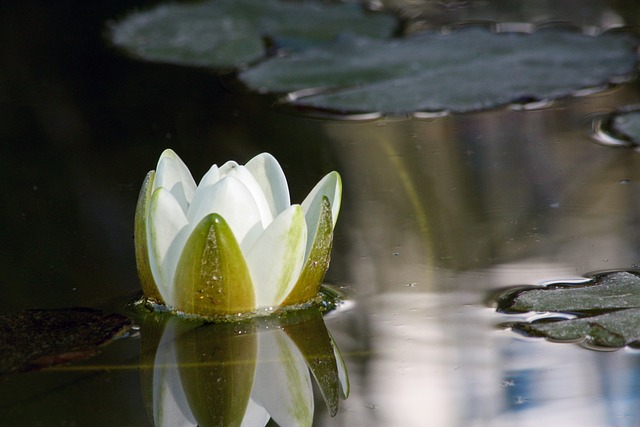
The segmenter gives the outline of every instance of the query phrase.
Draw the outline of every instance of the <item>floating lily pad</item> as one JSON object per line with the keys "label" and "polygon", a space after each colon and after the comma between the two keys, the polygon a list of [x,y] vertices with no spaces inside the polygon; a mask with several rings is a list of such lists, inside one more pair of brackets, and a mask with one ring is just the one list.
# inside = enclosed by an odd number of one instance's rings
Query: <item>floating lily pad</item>
{"label": "floating lily pad", "polygon": [[640,308],[632,308],[590,317],[557,321],[546,323],[521,323],[513,327],[527,334],[545,337],[556,341],[565,342],[582,341],[587,340],[590,346],[616,348],[637,343],[640,339]]}
{"label": "floating lily pad", "polygon": [[630,308],[640,308],[640,276],[627,272],[619,272],[602,276],[586,286],[577,287],[573,286],[547,289],[543,288],[523,292],[514,299],[509,309],[523,311],[531,311],[576,312]]}
{"label": "floating lily pad", "polygon": [[393,16],[376,13],[367,13],[357,2],[333,3],[313,1],[258,0],[210,0],[205,2],[161,5],[148,11],[134,13],[112,26],[111,37],[113,43],[134,55],[150,61],[219,68],[236,68],[260,59],[265,55],[265,39],[280,48],[295,49],[315,43],[327,41],[345,32],[373,37],[387,37],[393,32],[397,21]]}
{"label": "floating lily pad", "polygon": [[27,310],[14,314],[0,315],[0,374],[31,371],[64,363],[85,359],[98,353],[102,347],[123,334],[131,327],[129,318],[116,314],[110,314],[87,308],[46,309]]}
{"label": "floating lily pad", "polygon": [[508,312],[554,312],[560,314],[556,317],[547,317],[531,322],[514,322],[509,325],[515,330],[529,335],[545,337],[557,341],[573,342],[578,341],[585,341],[590,345],[598,347],[620,347],[640,344],[640,276],[630,272],[616,272],[597,276],[585,285],[552,285],[542,288],[518,290],[514,296],[511,292],[504,293],[498,300],[498,310]]}
{"label": "floating lily pad", "polygon": [[607,33],[596,37],[565,30],[540,30],[532,34],[516,33],[496,33],[480,28],[466,28],[449,34],[425,33],[402,39],[377,40],[360,37],[344,37],[334,43],[317,46],[289,56],[275,57],[241,73],[239,77],[250,88],[263,92],[288,93],[288,101],[297,106],[344,112],[373,112],[396,113],[445,111],[464,112],[489,108],[516,102],[557,99],[586,88],[593,88],[634,73],[637,60],[635,49],[636,39],[620,33]]}

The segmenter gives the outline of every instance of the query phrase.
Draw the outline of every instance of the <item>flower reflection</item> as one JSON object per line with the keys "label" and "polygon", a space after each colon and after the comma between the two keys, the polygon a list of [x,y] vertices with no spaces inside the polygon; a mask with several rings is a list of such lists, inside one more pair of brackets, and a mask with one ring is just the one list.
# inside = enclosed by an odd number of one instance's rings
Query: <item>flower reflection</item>
{"label": "flower reflection", "polygon": [[151,313],[143,323],[142,334],[142,365],[152,367],[141,372],[142,389],[149,415],[156,426],[265,426],[271,418],[280,426],[311,426],[315,407],[310,371],[317,383],[331,415],[336,414],[340,397],[346,398],[349,391],[347,373],[341,356],[326,327],[319,311],[315,307],[286,316],[255,319],[249,322],[216,324],[186,319],[165,313]]}

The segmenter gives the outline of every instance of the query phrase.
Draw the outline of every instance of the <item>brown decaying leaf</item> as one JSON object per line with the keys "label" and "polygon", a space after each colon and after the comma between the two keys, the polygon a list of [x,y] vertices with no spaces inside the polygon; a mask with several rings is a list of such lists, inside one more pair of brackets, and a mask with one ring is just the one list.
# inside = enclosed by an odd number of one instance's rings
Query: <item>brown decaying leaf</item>
{"label": "brown decaying leaf", "polygon": [[127,332],[131,326],[131,322],[127,317],[117,314],[112,314],[89,308],[75,307],[77,308],[47,309],[32,309],[12,314],[0,315],[0,375],[9,373],[33,371],[60,364],[72,362],[88,358],[98,353],[101,348]]}

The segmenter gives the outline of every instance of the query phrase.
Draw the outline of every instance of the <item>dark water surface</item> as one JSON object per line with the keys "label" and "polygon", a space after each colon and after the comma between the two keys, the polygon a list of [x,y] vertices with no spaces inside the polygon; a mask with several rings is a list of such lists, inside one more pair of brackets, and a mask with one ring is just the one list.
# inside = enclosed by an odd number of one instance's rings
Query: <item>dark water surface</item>
{"label": "dark water surface", "polygon": [[[233,159],[243,163],[259,152],[269,151],[281,161],[296,202],[328,171],[339,170],[344,182],[343,205],[327,279],[350,295],[349,307],[324,319],[345,360],[351,383],[351,394],[332,418],[321,399],[316,397],[314,424],[321,426],[526,426],[541,425],[628,426],[640,424],[640,354],[635,350],[596,352],[572,345],[523,338],[496,327],[505,319],[485,304],[487,294],[503,287],[577,277],[594,270],[634,268],[640,261],[640,155],[637,151],[596,145],[590,135],[591,116],[640,101],[640,86],[632,82],[601,93],[559,101],[544,109],[527,111],[507,109],[430,119],[387,118],[374,121],[319,120],[269,108],[271,100],[239,91],[232,79],[200,70],[136,62],[109,48],[101,37],[105,21],[121,16],[134,5],[127,2],[84,3],[31,1],[2,5],[0,87],[0,178],[4,184],[0,212],[0,269],[0,314],[31,308],[89,307],[129,314],[125,303],[140,290],[133,253],[133,214],[140,184],[164,148],[173,148],[199,178],[211,164]],[[0,426],[150,426],[152,408],[141,362],[140,337],[129,337],[108,345],[100,355],[69,368],[0,377]],[[426,27],[472,18],[524,22],[557,18],[588,27],[638,23],[636,2],[531,2],[527,8],[505,2],[461,4],[459,9],[425,1],[421,12],[435,11]]]}

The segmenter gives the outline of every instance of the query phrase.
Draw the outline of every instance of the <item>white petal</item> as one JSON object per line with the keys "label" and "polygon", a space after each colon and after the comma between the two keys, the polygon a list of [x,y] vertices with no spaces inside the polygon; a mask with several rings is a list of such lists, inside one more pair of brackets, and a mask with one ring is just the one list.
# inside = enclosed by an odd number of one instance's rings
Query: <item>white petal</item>
{"label": "white petal", "polygon": [[241,427],[252,427],[257,426],[264,427],[269,421],[271,417],[267,411],[250,398],[245,413],[244,417],[241,424]]}
{"label": "white petal", "polygon": [[255,288],[256,304],[258,308],[275,307],[281,303],[295,285],[303,266],[306,246],[307,233],[304,215],[300,206],[295,204],[280,214],[262,234],[246,255],[247,262]]}
{"label": "white petal", "polygon": [[195,227],[205,216],[211,213],[216,213],[223,217],[233,232],[244,253],[246,254],[245,248],[251,247],[263,230],[261,218],[252,194],[242,182],[233,176],[228,176],[223,178],[216,183],[202,188],[189,210],[188,217],[189,222]]}
{"label": "white petal", "polygon": [[314,405],[311,378],[304,358],[292,340],[281,329],[258,333],[258,364],[256,368],[252,398],[260,405],[264,407],[278,425],[284,427],[311,426],[313,417]]}
{"label": "white petal", "polygon": [[280,165],[274,157],[268,153],[263,153],[256,156],[248,162],[245,166],[251,173],[261,188],[269,204],[273,218],[290,206],[290,196],[288,186],[285,175]]}
{"label": "white petal", "polygon": [[341,204],[342,186],[340,175],[335,171],[328,174],[320,181],[316,185],[301,204],[303,210],[305,214],[309,237],[307,245],[306,254],[308,254],[313,243],[320,218],[322,196],[326,196],[330,202],[332,213],[332,218],[333,226],[335,227]]}
{"label": "white petal", "polygon": [[215,184],[221,177],[220,176],[220,172],[218,166],[214,164],[209,170],[202,178],[199,184],[198,183],[198,187],[203,187],[209,185]]}
{"label": "white petal", "polygon": [[220,176],[219,169],[217,165],[213,165],[209,170],[202,178],[195,191],[187,212],[187,217],[190,218],[194,215],[189,213],[197,209],[193,206],[201,205],[203,198],[206,198],[207,194],[207,188],[215,184],[220,180]]}
{"label": "white petal", "polygon": [[188,207],[192,200],[196,187],[195,182],[189,170],[183,161],[178,157],[176,153],[167,148],[161,155],[157,166],[154,184],[154,190],[160,187],[167,189],[172,193],[182,208],[183,212],[187,212]]}
{"label": "white petal", "polygon": [[233,172],[239,165],[237,162],[230,160],[232,161],[228,161],[221,166],[220,165],[219,171],[221,179],[222,178]]}
{"label": "white petal", "polygon": [[235,177],[243,183],[247,188],[249,190],[255,201],[262,221],[263,228],[266,228],[270,224],[274,217],[271,212],[271,209],[261,187],[248,169],[244,166],[239,165],[234,162],[228,162],[220,168],[221,176]]}
{"label": "white petal", "polygon": [[150,200],[147,225],[147,234],[150,265],[153,276],[164,302],[168,305],[172,305],[173,299],[173,273],[186,239],[189,227],[186,217],[179,203],[170,191],[162,187],[154,191]]}
{"label": "white petal", "polygon": [[176,328],[174,322],[168,321],[156,352],[153,370],[153,411],[154,425],[160,427],[196,427],[197,423],[190,409],[179,374],[175,346],[176,338]]}

